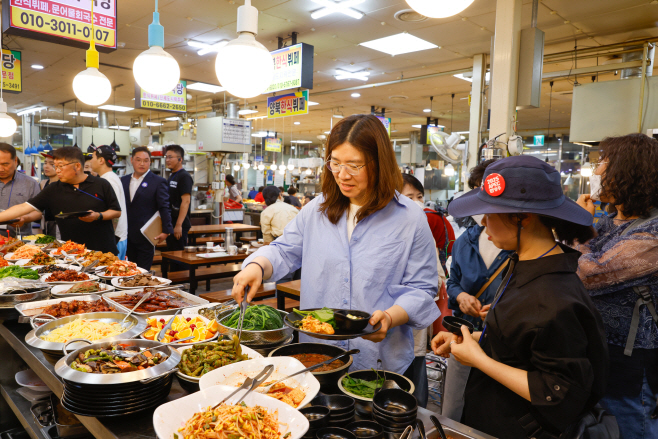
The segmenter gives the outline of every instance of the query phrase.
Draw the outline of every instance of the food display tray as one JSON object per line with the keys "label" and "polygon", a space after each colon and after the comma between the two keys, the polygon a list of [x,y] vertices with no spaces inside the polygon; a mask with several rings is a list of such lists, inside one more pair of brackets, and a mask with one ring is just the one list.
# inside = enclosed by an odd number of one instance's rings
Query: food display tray
{"label": "food display tray", "polygon": [[[81,301],[95,301],[103,298],[99,295],[95,294],[87,294],[89,295],[74,296],[63,298],[54,299],[18,304],[14,307],[20,315],[30,317],[41,313],[46,307],[62,302],[69,302],[74,300]],[[123,312],[124,310],[115,303],[111,303],[105,300],[108,306],[118,311]]]}
{"label": "food display tray", "polygon": [[[160,311],[146,313],[134,312],[133,314],[143,317],[158,315],[166,315],[175,313],[177,310],[209,304],[209,301],[175,288],[170,290],[173,291],[182,298],[180,299],[190,304],[187,306]],[[102,296],[107,302],[117,306],[123,311],[126,312],[130,310],[129,308],[114,301],[113,298],[125,295],[134,295],[143,291],[144,290],[121,290],[119,291],[115,291],[103,294]]]}

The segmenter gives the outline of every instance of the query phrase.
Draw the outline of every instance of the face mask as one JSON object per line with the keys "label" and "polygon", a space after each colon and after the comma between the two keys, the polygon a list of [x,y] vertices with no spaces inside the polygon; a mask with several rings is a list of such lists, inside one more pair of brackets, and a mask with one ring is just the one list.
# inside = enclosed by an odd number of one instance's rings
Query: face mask
{"label": "face mask", "polygon": [[596,201],[600,201],[601,183],[601,177],[602,176],[593,174],[593,175],[589,177],[590,185],[590,195],[591,199]]}
{"label": "face mask", "polygon": [[425,207],[423,202],[418,200],[414,200],[415,203],[421,207],[421,209],[424,209]]}
{"label": "face mask", "polygon": [[482,220],[484,216],[483,214],[479,215],[473,215],[472,217],[475,222],[480,226],[482,226]]}

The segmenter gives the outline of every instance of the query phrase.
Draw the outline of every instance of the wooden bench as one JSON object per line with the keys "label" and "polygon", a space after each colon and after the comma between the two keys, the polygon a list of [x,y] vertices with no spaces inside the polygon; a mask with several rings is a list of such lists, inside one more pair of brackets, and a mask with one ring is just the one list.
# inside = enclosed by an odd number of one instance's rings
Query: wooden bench
{"label": "wooden bench", "polygon": [[[284,310],[287,312],[291,312],[295,308],[300,308],[300,302],[296,300],[286,298],[285,301]],[[277,298],[270,298],[262,300],[253,302],[254,304],[263,305],[268,305],[275,308],[277,307]]]}
{"label": "wooden bench", "polygon": [[[241,271],[241,264],[228,264],[226,265],[215,265],[210,267],[198,268],[195,271],[195,282],[206,280],[206,290],[210,290],[210,282],[214,279],[231,278],[236,275]],[[172,280],[172,283],[176,283],[187,282],[191,280],[189,270],[169,272],[167,276],[168,279]]]}
{"label": "wooden bench", "polygon": [[[231,292],[233,291],[230,289],[201,294],[198,296],[211,302],[217,302],[221,303],[226,302],[232,299]],[[276,283],[266,283],[259,288],[254,297],[254,301],[266,298],[273,297],[276,292]]]}
{"label": "wooden bench", "polygon": [[242,237],[241,236],[240,241],[245,242],[252,242],[257,241],[257,238],[255,237]]}

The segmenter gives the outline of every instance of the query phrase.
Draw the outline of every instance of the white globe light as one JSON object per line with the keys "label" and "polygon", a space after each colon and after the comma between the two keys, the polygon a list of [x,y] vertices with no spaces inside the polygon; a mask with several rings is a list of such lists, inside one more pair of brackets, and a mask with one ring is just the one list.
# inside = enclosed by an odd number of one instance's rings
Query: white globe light
{"label": "white globe light", "polygon": [[307,175],[309,175],[313,172],[312,171],[310,168],[305,171]]}
{"label": "white globe light", "polygon": [[238,171],[240,170],[240,165],[236,163],[233,167],[233,170]]}
{"label": "white globe light", "polygon": [[434,18],[443,18],[452,16],[461,12],[473,3],[474,0],[406,0],[410,7],[419,13],[427,17]]}
{"label": "white globe light", "polygon": [[444,175],[449,177],[455,175],[455,170],[452,164],[450,164],[450,163],[446,165],[444,169]]}
{"label": "white globe light", "polygon": [[135,60],[133,66],[133,73],[136,81],[140,87],[150,93],[157,94],[165,94],[173,90],[179,82],[180,76],[180,68],[176,60],[160,46],[154,45],[147,50],[141,53]]}
{"label": "white globe light", "polygon": [[293,170],[294,169],[294,165],[290,164],[286,167],[290,170]]}
{"label": "white globe light", "polygon": [[95,67],[88,67],[87,69],[77,74],[72,83],[74,92],[77,98],[85,104],[92,106],[97,106],[102,104],[108,100],[111,94],[112,90],[111,84],[108,78]]}
{"label": "white globe light", "polygon": [[279,170],[281,171],[285,171],[287,169],[286,165],[283,165],[283,164],[279,166]]}
{"label": "white globe light", "polygon": [[273,163],[270,167],[271,170],[275,170],[277,169],[277,165]]}
{"label": "white globe light", "polygon": [[215,66],[218,79],[221,85],[226,88],[229,93],[240,98],[252,98],[265,92],[272,82],[274,70],[273,60],[268,50],[263,45],[256,41],[254,35],[247,32],[242,32],[237,39],[231,41],[218,51]]}
{"label": "white globe light", "polygon": [[245,162],[242,164],[245,169],[249,169],[250,168],[250,164],[247,162]]}
{"label": "white globe light", "polygon": [[5,113],[0,113],[0,137],[9,137],[13,135],[16,131],[17,127],[17,123],[14,119]]}
{"label": "white globe light", "polygon": [[262,163],[258,166],[258,170],[262,171],[266,168],[265,167]]}

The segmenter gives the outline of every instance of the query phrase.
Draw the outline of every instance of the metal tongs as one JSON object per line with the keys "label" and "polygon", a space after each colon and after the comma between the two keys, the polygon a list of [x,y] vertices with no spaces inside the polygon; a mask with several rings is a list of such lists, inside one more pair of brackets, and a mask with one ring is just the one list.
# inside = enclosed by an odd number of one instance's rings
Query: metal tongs
{"label": "metal tongs", "polygon": [[260,373],[253,378],[247,378],[243,384],[237,389],[217,404],[212,408],[214,410],[241,390],[248,389],[241,399],[236,402],[235,405],[239,404],[248,394],[263,383],[272,373],[274,369],[274,365],[267,365]]}
{"label": "metal tongs", "polygon": [[[146,300],[151,296],[151,292],[146,292],[143,296],[137,303],[127,314],[121,323],[121,327],[123,328],[124,324],[132,313]],[[98,259],[97,261],[94,262],[98,262]]]}
{"label": "metal tongs", "polygon": [[243,323],[244,318],[246,311],[248,307],[247,296],[250,287],[246,286],[244,289],[244,296],[242,301],[239,306],[240,312],[238,324],[237,328],[238,336],[238,343],[240,342],[242,333]]}

